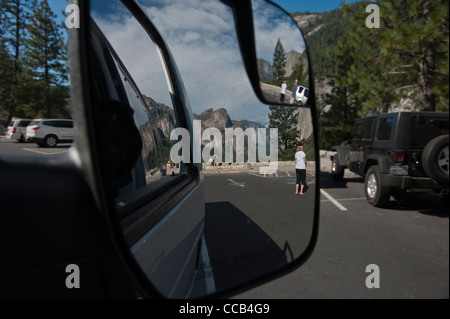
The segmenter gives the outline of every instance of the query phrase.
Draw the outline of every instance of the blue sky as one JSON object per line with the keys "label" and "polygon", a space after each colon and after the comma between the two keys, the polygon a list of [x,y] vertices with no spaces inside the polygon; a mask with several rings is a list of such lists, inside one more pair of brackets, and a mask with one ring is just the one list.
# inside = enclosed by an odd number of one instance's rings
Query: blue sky
{"label": "blue sky", "polygon": [[330,11],[334,9],[339,8],[342,3],[353,3],[357,1],[353,0],[321,0],[317,1],[313,0],[312,1],[302,0],[271,0],[283,8],[287,11],[291,13],[296,12],[303,12],[307,11],[314,12],[319,12]]}
{"label": "blue sky", "polygon": [[[318,12],[329,11],[337,8],[343,3],[348,2],[352,3],[357,1],[353,0],[322,0],[318,1],[312,0],[272,0],[276,3],[282,7],[289,12],[295,12],[297,11],[302,12],[307,11],[314,12]],[[62,19],[61,11],[65,10],[66,4],[66,0],[48,0],[49,4],[54,12]]]}
{"label": "blue sky", "polygon": [[65,0],[48,0],[49,5],[54,13],[57,14],[58,18],[64,21],[65,19],[63,15],[62,16],[62,11],[65,11],[65,9],[67,5],[67,1]]}

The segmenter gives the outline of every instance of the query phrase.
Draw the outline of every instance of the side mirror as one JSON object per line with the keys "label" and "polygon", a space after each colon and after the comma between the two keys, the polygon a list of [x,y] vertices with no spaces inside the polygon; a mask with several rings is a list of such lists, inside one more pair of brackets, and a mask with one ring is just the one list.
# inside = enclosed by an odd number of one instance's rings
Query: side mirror
{"label": "side mirror", "polygon": [[236,0],[221,0],[233,7],[236,20],[236,27],[241,48],[246,52],[243,56],[244,63],[252,83],[255,93],[262,102],[268,104],[299,106],[310,106],[315,109],[315,100],[314,85],[307,46],[302,33],[294,19],[282,8],[269,0],[250,0],[240,2]]}
{"label": "side mirror", "polygon": [[281,9],[274,5],[269,5],[265,0],[252,0],[252,4],[255,34],[256,54],[258,71],[259,84],[265,103],[272,104],[284,104],[302,106],[311,104],[309,99],[310,85],[309,76],[310,70],[309,59],[304,38],[295,21]]}
{"label": "side mirror", "polygon": [[[72,47],[72,92],[75,117],[85,133],[79,139],[80,158],[93,191],[112,228],[117,249],[140,290],[149,293],[151,286],[161,297],[176,298],[223,297],[275,278],[297,268],[311,255],[317,239],[320,201],[318,139],[314,92],[306,45],[300,31],[288,14],[268,0],[206,0],[193,4],[187,2],[168,5],[145,0],[91,0],[81,12],[88,14],[81,17],[80,43]],[[115,145],[104,144],[109,130],[105,113],[119,123],[126,119],[130,141],[119,144],[121,150],[133,149],[132,156],[121,157]],[[276,66],[269,56],[275,52],[280,60],[293,61],[283,75],[299,82],[298,97],[291,102],[293,83],[286,85],[285,101],[280,101],[281,85],[266,71],[270,66],[282,69],[283,62]],[[111,154],[119,156],[120,170],[107,170]],[[213,29],[206,23],[198,23],[198,16],[216,22]],[[297,166],[297,152],[302,160]],[[281,42],[287,51],[279,50]]]}

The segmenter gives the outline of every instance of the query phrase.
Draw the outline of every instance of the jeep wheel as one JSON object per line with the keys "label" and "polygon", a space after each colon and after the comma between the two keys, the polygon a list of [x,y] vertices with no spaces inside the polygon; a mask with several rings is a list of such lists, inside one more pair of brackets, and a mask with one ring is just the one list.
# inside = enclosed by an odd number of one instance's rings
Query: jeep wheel
{"label": "jeep wheel", "polygon": [[45,137],[43,145],[46,147],[55,147],[57,145],[58,141],[57,137],[54,135],[49,135]]}
{"label": "jeep wheel", "polygon": [[367,201],[373,206],[377,207],[381,207],[385,205],[389,202],[390,196],[390,188],[382,185],[381,182],[381,176],[380,171],[378,166],[371,166],[367,172],[365,179],[365,192]]}
{"label": "jeep wheel", "polygon": [[337,155],[333,156],[332,164],[331,173],[333,180],[338,181],[342,181],[343,179],[345,167],[341,166],[339,162],[338,155],[336,154]]}
{"label": "jeep wheel", "polygon": [[443,135],[435,138],[430,141],[425,147],[422,154],[422,163],[425,173],[430,177],[440,184],[448,186],[449,184],[449,139],[448,135]]}

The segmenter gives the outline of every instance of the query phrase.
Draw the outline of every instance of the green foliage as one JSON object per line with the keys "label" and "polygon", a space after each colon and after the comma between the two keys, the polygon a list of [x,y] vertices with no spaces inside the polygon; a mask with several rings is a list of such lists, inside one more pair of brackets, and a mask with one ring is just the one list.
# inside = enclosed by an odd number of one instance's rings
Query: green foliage
{"label": "green foliage", "polygon": [[0,43],[0,116],[2,109],[6,111],[10,110],[11,106],[11,100],[10,100],[12,85],[14,78],[14,64],[12,58],[6,49],[4,45]]}
{"label": "green foliage", "polygon": [[294,81],[297,80],[299,85],[304,85],[308,86],[308,80],[307,82],[308,76],[308,72],[307,68],[305,69],[304,65],[301,63],[299,63],[295,65],[291,74],[288,78],[288,82],[287,80],[289,90],[292,90]]}
{"label": "green foliage", "polygon": [[355,121],[358,117],[357,111],[358,109],[357,104],[348,102],[348,93],[346,89],[335,86],[332,93],[327,95],[326,100],[327,104],[331,105],[330,111],[321,114],[319,120],[319,125],[320,129],[319,134],[319,141],[321,149],[330,149],[332,145],[337,145],[344,141],[346,134],[351,132],[352,127]]}
{"label": "green foliage", "polygon": [[[307,43],[311,62],[313,66],[313,70],[316,77],[331,77],[335,76],[335,66],[334,61],[335,49],[338,43],[339,38],[345,34],[347,29],[350,24],[350,18],[345,12],[340,9],[330,11],[315,15],[317,15],[316,19],[311,21],[307,26],[302,29],[305,39]],[[293,14],[293,16],[309,15],[309,13],[303,13],[301,14]]]}
{"label": "green foliage", "polygon": [[286,55],[282,44],[279,38],[278,40],[274,51],[273,60],[273,84],[278,86],[281,85],[286,76],[286,69],[285,71],[286,63]]}
{"label": "green foliage", "polygon": [[46,0],[40,2],[30,19],[28,26],[29,37],[26,42],[29,49],[25,53],[25,61],[30,71],[34,78],[45,80],[47,85],[55,85],[63,83],[67,79],[64,61],[67,55],[62,38],[62,34],[59,33],[59,28],[55,22],[56,16],[51,10]]}
{"label": "green foliage", "polygon": [[269,124],[271,128],[278,128],[279,160],[286,161],[292,160],[292,159],[296,151],[301,132],[297,128],[298,119],[297,116],[296,108],[289,107],[275,106],[269,106],[271,114],[269,114]]}
{"label": "green foliage", "polygon": [[326,96],[325,103],[332,106],[328,112],[320,115],[320,147],[326,149],[343,141],[345,134],[349,132],[356,117],[387,112],[401,101],[408,101],[411,110],[426,111],[449,111],[449,12],[448,1],[440,0],[401,0],[399,1],[381,1],[377,3],[380,10],[380,28],[368,28],[365,23],[370,13],[364,11],[370,2],[360,2],[353,4],[344,4],[340,9],[319,15],[315,21],[303,29],[307,41],[315,78],[324,77],[332,78],[331,84],[333,88],[332,94]]}
{"label": "green foliage", "polygon": [[368,14],[363,10],[356,13],[351,17],[351,24],[346,33],[339,41],[336,51],[336,59],[337,69],[336,85],[348,91],[347,102],[353,103],[357,102],[359,106],[358,115],[374,113],[387,112],[392,105],[406,98],[412,100],[413,109],[423,111],[448,110],[448,4],[440,0],[419,0],[409,1],[384,1],[379,4],[381,20],[380,28],[368,29],[365,24]]}
{"label": "green foliage", "polygon": [[1,91],[3,103],[0,104],[0,114],[8,118],[8,122],[13,116],[31,118],[44,117],[48,118],[59,117],[67,118],[69,115],[68,102],[69,91],[67,86],[66,53],[63,37],[60,33],[60,27],[55,23],[56,16],[50,9],[47,0],[43,0],[38,3],[33,0],[16,1],[12,0],[3,0],[1,6],[2,10],[1,23],[3,27],[1,32],[3,47],[0,52],[2,59],[0,66],[0,80],[3,85]]}

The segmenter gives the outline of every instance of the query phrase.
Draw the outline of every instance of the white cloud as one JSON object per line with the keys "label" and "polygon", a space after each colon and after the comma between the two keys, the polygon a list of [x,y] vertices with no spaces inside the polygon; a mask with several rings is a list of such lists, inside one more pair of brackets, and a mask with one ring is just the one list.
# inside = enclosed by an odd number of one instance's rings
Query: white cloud
{"label": "white cloud", "polygon": [[[166,40],[175,59],[186,87],[193,112],[200,113],[208,108],[226,108],[232,119],[243,119],[267,121],[268,107],[257,100],[244,69],[235,33],[233,15],[229,8],[217,0],[187,0],[183,1],[163,0],[152,1],[140,0],[140,4],[146,13]],[[170,105],[170,100],[164,74],[161,68],[154,69],[155,61],[159,61],[153,44],[140,25],[121,10],[112,18],[110,8],[105,16],[96,15],[96,20],[119,55],[143,93],[160,102]],[[286,39],[291,39],[291,31],[286,23],[279,23],[271,30],[262,28],[271,15],[265,15],[257,24],[267,37],[271,39],[286,35]],[[266,45],[273,55],[276,39],[274,44]],[[286,40],[286,49],[292,45]]]}
{"label": "white cloud", "polygon": [[302,34],[294,20],[275,7],[267,6],[265,1],[257,0],[252,0],[255,30],[257,51],[258,57],[270,62],[272,61],[275,46],[279,38],[286,53],[292,50],[302,53],[305,49],[305,46]]}

